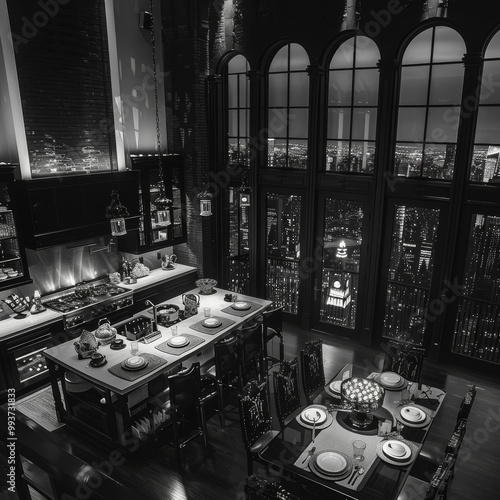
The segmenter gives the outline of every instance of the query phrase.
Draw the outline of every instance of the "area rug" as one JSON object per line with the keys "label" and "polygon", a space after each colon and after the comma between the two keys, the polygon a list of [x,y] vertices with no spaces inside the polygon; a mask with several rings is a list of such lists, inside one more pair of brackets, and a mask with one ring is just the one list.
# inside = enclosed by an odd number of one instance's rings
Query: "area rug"
{"label": "area rug", "polygon": [[63,426],[64,424],[58,422],[56,415],[53,396],[51,387],[46,387],[39,391],[17,401],[16,407],[16,411],[20,412],[33,420],[38,424],[50,432],[54,431]]}

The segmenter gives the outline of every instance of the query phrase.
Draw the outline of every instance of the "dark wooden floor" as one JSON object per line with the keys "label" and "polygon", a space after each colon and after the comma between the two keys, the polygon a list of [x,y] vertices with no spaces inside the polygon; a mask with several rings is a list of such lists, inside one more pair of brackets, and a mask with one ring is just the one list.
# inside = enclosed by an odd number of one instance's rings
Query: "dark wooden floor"
{"label": "dark wooden floor", "polygon": [[[242,499],[246,475],[246,458],[242,440],[237,408],[229,408],[226,427],[221,429],[216,414],[209,419],[209,448],[206,453],[200,441],[192,441],[183,452],[183,460],[179,463],[174,452],[170,447],[154,442],[143,449],[123,458],[123,463],[112,467],[112,477],[158,500],[173,500]],[[444,445],[453,430],[453,421],[462,398],[471,382],[478,385],[478,393],[469,421],[467,434],[457,465],[457,471],[448,496],[449,500],[468,500],[480,498],[491,500],[500,499],[500,478],[498,474],[500,449],[500,384],[491,378],[456,367],[437,365],[426,362],[423,369],[422,382],[445,389],[447,393],[442,409],[436,418],[427,441],[438,441]],[[325,373],[328,381],[346,362],[369,370],[382,367],[383,357],[381,352],[360,346],[350,340],[301,330],[293,325],[286,325],[286,357],[295,357],[307,339],[322,338],[324,342]],[[109,456],[113,450],[102,443],[83,438],[65,426],[54,432],[64,438],[68,448],[76,455],[95,466],[100,464],[110,470]]]}

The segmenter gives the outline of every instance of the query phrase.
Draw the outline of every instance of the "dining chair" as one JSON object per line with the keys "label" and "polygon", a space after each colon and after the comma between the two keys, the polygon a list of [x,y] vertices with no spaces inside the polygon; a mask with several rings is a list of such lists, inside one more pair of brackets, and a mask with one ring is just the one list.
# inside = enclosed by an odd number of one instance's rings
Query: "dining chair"
{"label": "dining chair", "polygon": [[188,368],[168,377],[170,399],[166,407],[167,413],[170,415],[169,424],[165,430],[171,427],[173,436],[173,440],[164,439],[164,432],[157,433],[157,439],[168,444],[173,445],[178,453],[190,441],[196,437],[201,435],[203,439],[203,444],[207,449],[206,429],[205,414],[203,405],[201,401],[201,388],[200,367],[200,363],[194,363]]}
{"label": "dining chair", "polygon": [[240,374],[242,386],[254,379],[260,382],[264,380],[263,359],[263,329],[261,323],[256,323],[252,325],[238,330],[239,348]]}
{"label": "dining chair", "polygon": [[427,470],[435,470],[442,461],[446,454],[452,453],[456,458],[465,435],[467,428],[468,419],[476,396],[476,386],[472,385],[462,399],[455,421],[455,426],[452,434],[444,448],[440,441],[432,440],[427,440],[420,452],[418,463],[419,468]]}
{"label": "dining chair", "polygon": [[247,455],[247,471],[249,476],[253,474],[253,461],[259,461],[259,455],[279,432],[272,429],[272,420],[269,402],[269,395],[266,382],[259,384],[254,380],[245,385],[239,399],[239,404],[240,422],[243,440]]}
{"label": "dining chair", "polygon": [[410,382],[420,383],[421,373],[425,356],[425,349],[405,342],[399,341],[389,340],[385,349],[386,353],[386,357],[384,365],[384,371],[392,371],[397,373]]}
{"label": "dining chair", "polygon": [[303,388],[308,404],[312,404],[316,395],[325,387],[325,377],[323,361],[322,346],[322,340],[307,341],[300,353],[300,364]]}
{"label": "dining chair", "polygon": [[406,478],[405,482],[396,500],[445,500],[447,496],[449,484],[451,479],[456,460],[452,454],[448,454],[442,461],[431,477],[430,481],[419,478],[411,475]]}
{"label": "dining chair", "polygon": [[[263,365],[265,370],[271,369],[274,365],[283,363],[284,359],[284,347],[283,324],[283,307],[277,307],[262,313],[263,322],[264,348],[263,357],[264,363]],[[269,355],[269,347],[272,345],[275,338],[279,339],[279,358]]]}
{"label": "dining chair", "polygon": [[214,381],[216,385],[218,410],[221,429],[225,427],[225,393],[230,392],[237,394],[242,390],[240,374],[239,351],[239,340],[236,335],[232,335],[214,344],[214,358],[215,364],[207,370],[204,376]]}
{"label": "dining chair", "polygon": [[281,430],[285,427],[287,418],[295,411],[301,407],[300,391],[299,384],[299,372],[298,359],[296,356],[292,361],[284,360],[281,364],[280,371],[273,371],[273,378],[276,409],[277,416]]}

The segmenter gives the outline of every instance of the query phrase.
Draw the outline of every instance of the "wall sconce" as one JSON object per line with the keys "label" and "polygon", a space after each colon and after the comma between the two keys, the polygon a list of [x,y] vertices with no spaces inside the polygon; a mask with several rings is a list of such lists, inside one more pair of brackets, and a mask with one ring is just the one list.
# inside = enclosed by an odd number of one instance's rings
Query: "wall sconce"
{"label": "wall sconce", "polygon": [[207,189],[206,184],[202,191],[197,196],[200,206],[200,216],[212,216],[212,201],[214,194]]}
{"label": "wall sconce", "polygon": [[106,209],[106,217],[110,219],[111,231],[112,236],[121,236],[127,234],[126,226],[124,217],[129,216],[128,209],[120,203],[118,191],[113,190],[111,194],[111,203]]}

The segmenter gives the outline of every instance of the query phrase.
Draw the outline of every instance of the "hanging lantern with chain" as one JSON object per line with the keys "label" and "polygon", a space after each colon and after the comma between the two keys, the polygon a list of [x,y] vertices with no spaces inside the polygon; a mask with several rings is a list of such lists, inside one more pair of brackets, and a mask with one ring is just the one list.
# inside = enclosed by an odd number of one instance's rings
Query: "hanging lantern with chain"
{"label": "hanging lantern with chain", "polygon": [[159,178],[158,182],[159,190],[159,196],[153,202],[156,208],[156,223],[163,226],[168,226],[172,224],[171,209],[173,200],[167,197],[165,193],[165,187],[162,164],[161,139],[160,129],[159,110],[158,84],[155,43],[153,0],[150,1],[151,19],[150,28],[152,52],[154,89],[155,105],[156,131],[156,147],[158,163]]}

